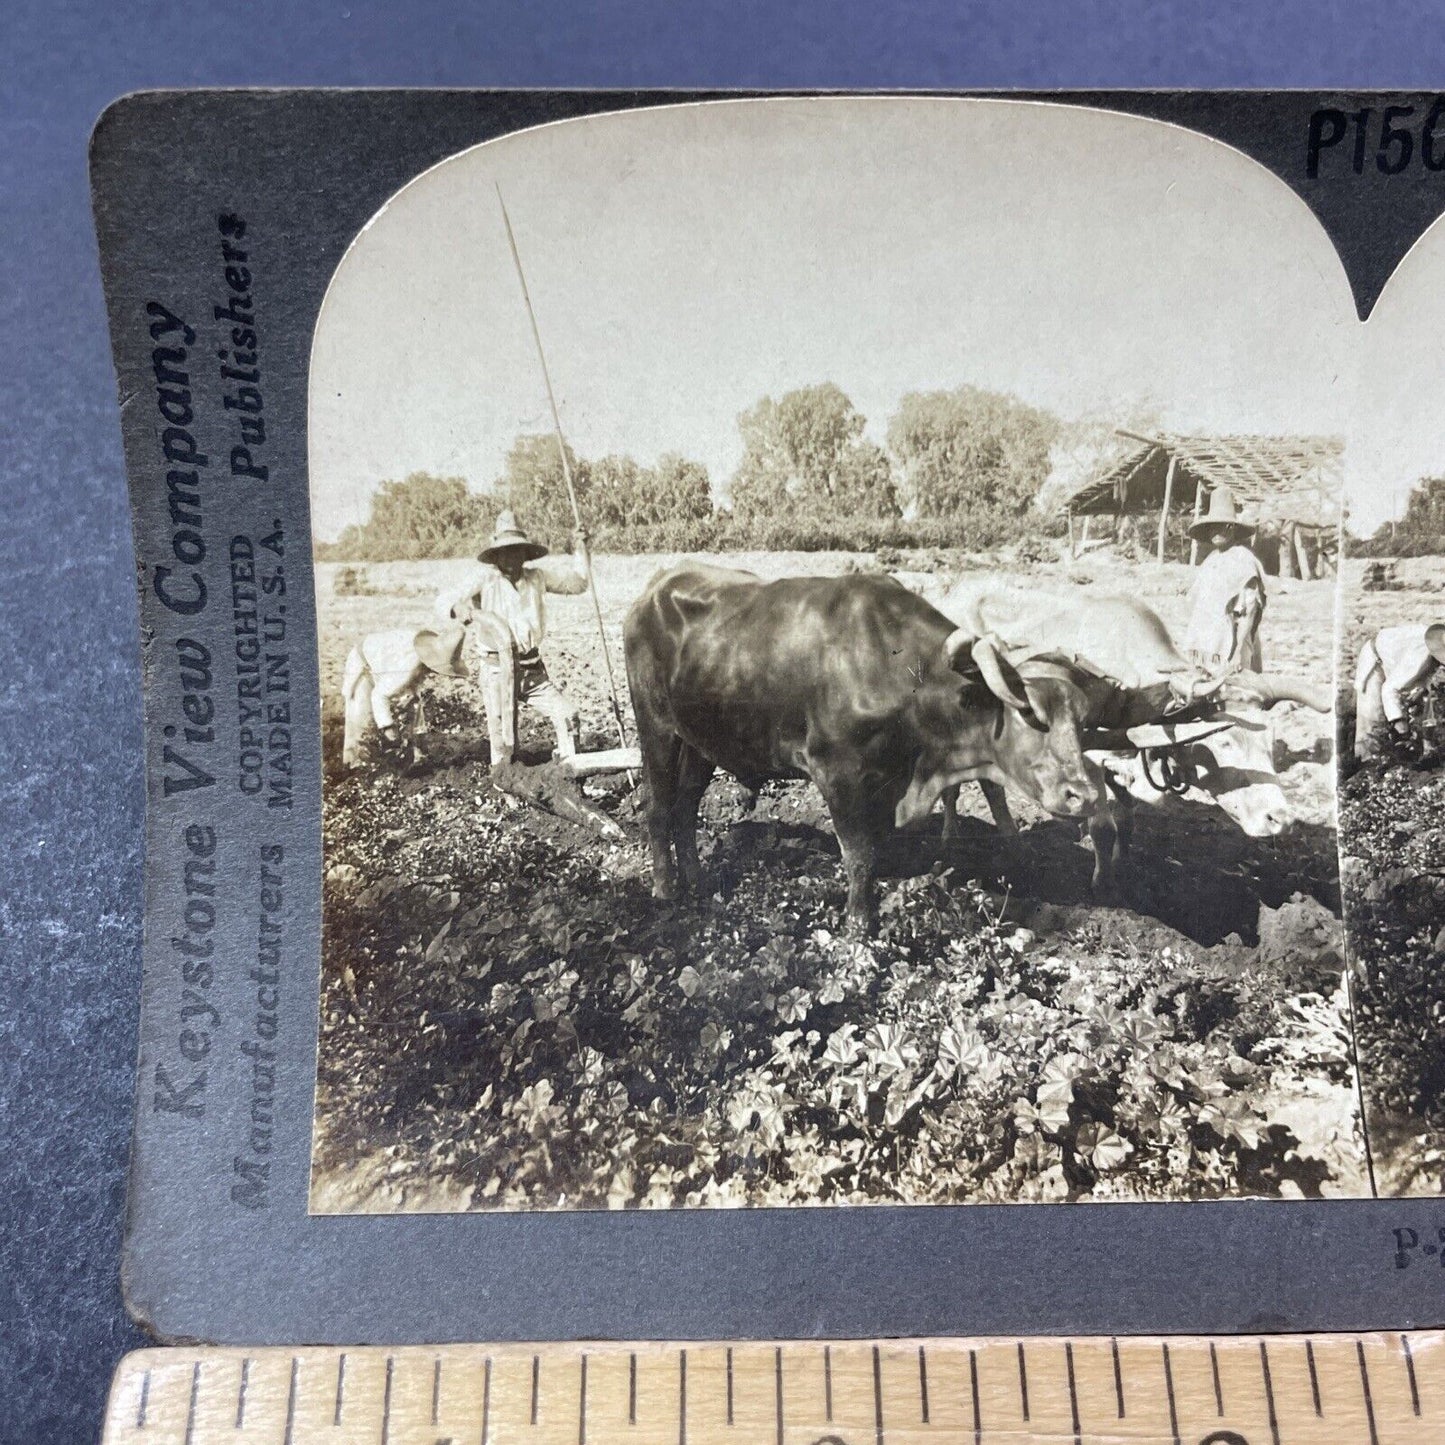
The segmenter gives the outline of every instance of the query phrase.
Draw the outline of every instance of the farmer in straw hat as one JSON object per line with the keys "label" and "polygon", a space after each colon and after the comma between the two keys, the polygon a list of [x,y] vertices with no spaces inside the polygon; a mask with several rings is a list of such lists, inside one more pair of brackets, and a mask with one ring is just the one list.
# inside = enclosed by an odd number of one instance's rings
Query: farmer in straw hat
{"label": "farmer in straw hat", "polygon": [[1206,543],[1211,549],[1198,569],[1191,595],[1191,617],[1184,645],[1189,654],[1212,672],[1262,671],[1262,655],[1258,632],[1266,600],[1265,573],[1250,544],[1256,529],[1239,518],[1232,495],[1222,487],[1210,493],[1208,512],[1189,527],[1190,538]]}
{"label": "farmer in straw hat", "polygon": [[1439,668],[1445,665],[1445,622],[1428,624],[1414,623],[1383,628],[1363,647],[1357,664],[1355,680],[1356,702],[1355,753],[1362,760],[1379,754],[1378,734],[1387,722],[1397,737],[1408,737],[1411,728],[1405,714],[1407,701],[1419,694]]}
{"label": "farmer in straw hat", "polygon": [[[499,514],[492,537],[478,555],[482,571],[460,594],[447,594],[438,600],[438,611],[451,618],[474,623],[481,655],[479,679],[486,707],[492,765],[512,760],[515,708],[524,702],[549,720],[556,732],[558,757],[576,754],[577,708],[551,680],[539,651],[546,631],[545,594],[578,595],[587,589],[586,533],[580,530],[574,536],[574,555],[567,557],[550,556],[546,547],[526,536],[510,509]],[[509,641],[514,653],[510,658],[502,654]]]}

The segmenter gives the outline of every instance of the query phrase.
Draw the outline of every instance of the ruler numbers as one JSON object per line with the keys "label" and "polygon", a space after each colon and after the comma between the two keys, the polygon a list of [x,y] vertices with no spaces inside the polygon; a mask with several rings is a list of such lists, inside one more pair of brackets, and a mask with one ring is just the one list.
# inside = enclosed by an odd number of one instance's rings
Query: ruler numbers
{"label": "ruler numbers", "polygon": [[1150,1442],[1154,1445],[1405,1445],[1445,1439],[1445,1343],[1437,1332],[1408,1335],[1161,1339],[1117,1338],[698,1344],[574,1344],[282,1350],[150,1350],[127,1358],[113,1382],[105,1445],[533,1445],[1010,1445]]}

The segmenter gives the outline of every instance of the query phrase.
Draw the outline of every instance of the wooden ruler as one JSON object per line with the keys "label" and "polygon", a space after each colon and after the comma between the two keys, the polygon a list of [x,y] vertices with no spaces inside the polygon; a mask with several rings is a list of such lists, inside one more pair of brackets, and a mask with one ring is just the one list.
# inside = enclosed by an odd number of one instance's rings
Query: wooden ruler
{"label": "wooden ruler", "polygon": [[104,1445],[585,1445],[1045,1445],[1139,1442],[1187,1445],[1445,1445],[1445,1332],[1402,1334],[1246,1337],[958,1339],[713,1344],[609,1343],[278,1349],[162,1348],[131,1353],[116,1371],[107,1412]]}

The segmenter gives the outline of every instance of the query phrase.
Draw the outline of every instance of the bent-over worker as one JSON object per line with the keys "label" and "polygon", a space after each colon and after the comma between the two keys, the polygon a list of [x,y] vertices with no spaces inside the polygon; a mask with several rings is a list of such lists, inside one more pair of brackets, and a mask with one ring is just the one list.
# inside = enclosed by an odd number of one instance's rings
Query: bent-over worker
{"label": "bent-over worker", "polygon": [[1189,527],[1190,538],[1207,542],[1211,549],[1199,566],[1191,594],[1191,615],[1184,646],[1193,659],[1214,673],[1263,670],[1259,628],[1266,600],[1265,571],[1249,544],[1255,529],[1239,518],[1230,492],[1218,487],[1210,495],[1208,512]]}
{"label": "bent-over worker", "polygon": [[1445,664],[1445,623],[1412,623],[1383,628],[1362,649],[1357,665],[1355,678],[1356,704],[1355,753],[1361,760],[1379,755],[1378,733],[1387,722],[1397,737],[1409,736],[1410,726],[1406,716],[1406,704],[1426,686],[1438,668]]}
{"label": "bent-over worker", "polygon": [[[527,537],[509,509],[499,514],[491,541],[477,554],[483,568],[461,593],[440,598],[437,609],[456,620],[485,620],[492,625],[477,630],[480,655],[479,679],[487,716],[492,764],[511,761],[514,743],[513,708],[525,703],[547,718],[556,732],[558,757],[575,755],[578,713],[574,704],[550,678],[539,651],[546,632],[546,594],[577,595],[588,587],[586,532],[577,531],[573,556],[549,556],[547,547]],[[511,671],[496,650],[497,638],[509,636],[515,649],[515,694],[508,682]]]}
{"label": "bent-over worker", "polygon": [[347,655],[341,689],[345,711],[342,765],[348,769],[360,766],[368,737],[374,730],[388,746],[415,745],[416,735],[427,730],[421,688],[429,672],[450,677],[467,676],[462,656],[465,639],[464,628],[453,623],[437,632],[430,629],[397,629],[366,635]]}

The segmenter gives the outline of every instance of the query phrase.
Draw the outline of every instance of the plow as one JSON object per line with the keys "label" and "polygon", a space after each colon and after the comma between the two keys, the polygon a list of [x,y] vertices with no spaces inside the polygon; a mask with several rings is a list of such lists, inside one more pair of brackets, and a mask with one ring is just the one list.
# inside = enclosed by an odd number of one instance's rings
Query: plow
{"label": "plow", "polygon": [[500,756],[492,759],[490,777],[495,787],[517,799],[593,829],[604,837],[620,842],[626,835],[616,822],[588,802],[579,785],[583,779],[600,775],[626,773],[630,783],[641,773],[640,749],[626,745],[615,690],[612,697],[621,746],[597,750],[569,752],[537,765],[515,760],[519,704],[515,642],[503,622],[487,613],[476,613],[469,618],[469,628],[478,647],[498,658],[497,669],[486,684],[490,691],[488,707],[495,710],[495,726],[502,746]]}

